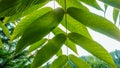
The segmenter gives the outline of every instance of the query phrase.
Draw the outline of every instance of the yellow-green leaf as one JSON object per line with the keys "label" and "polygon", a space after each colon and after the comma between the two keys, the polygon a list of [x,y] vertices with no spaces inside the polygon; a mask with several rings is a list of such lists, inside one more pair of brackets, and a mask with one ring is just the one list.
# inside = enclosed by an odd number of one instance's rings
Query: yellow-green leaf
{"label": "yellow-green leaf", "polygon": [[78,67],[76,68],[91,68],[89,64],[88,64],[80,58],[77,57],[73,55],[69,55],[70,60]]}
{"label": "yellow-green leaf", "polygon": [[113,23],[106,19],[100,16],[87,11],[87,12],[80,9],[79,8],[71,7],[72,8],[68,8],[67,11],[69,15],[73,17],[73,18],[77,20],[81,23],[87,26],[96,31],[106,35],[107,36],[108,36],[119,41],[120,41],[120,31]]}
{"label": "yellow-green leaf", "polygon": [[58,34],[60,35],[56,35],[53,39],[49,40],[47,44],[42,47],[37,53],[34,58],[31,68],[36,68],[40,66],[47,61],[54,55],[57,53],[64,43],[66,39],[66,36],[63,34]]}
{"label": "yellow-green leaf", "polygon": [[30,44],[30,47],[28,51],[29,54],[31,52],[43,45],[47,40],[48,39],[41,39],[41,40],[37,42],[32,44],[31,46]]}
{"label": "yellow-green leaf", "polygon": [[13,40],[17,38],[23,34],[23,33],[29,25],[42,16],[46,14],[52,10],[53,9],[46,7],[48,8],[44,8],[37,10],[26,16],[24,17],[26,18],[24,18],[19,22],[14,30],[12,35],[11,40]]}
{"label": "yellow-green leaf", "polygon": [[69,34],[68,35],[69,39],[73,42],[79,45],[79,46],[83,48],[95,56],[109,64],[114,68],[115,68],[115,65],[113,60],[110,54],[98,43],[92,40],[85,37],[84,36],[77,33],[71,33]]}
{"label": "yellow-green leaf", "polygon": [[[69,15],[67,13],[67,29],[72,32],[76,32],[81,34],[88,38],[92,39],[86,27],[87,26],[82,25],[84,24],[78,23],[80,22],[76,20]],[[66,25],[65,20],[61,20],[63,21],[61,22],[64,27],[66,27]]]}
{"label": "yellow-green leaf", "polygon": [[11,36],[7,27],[0,21],[0,26],[5,34],[10,40]]}
{"label": "yellow-green leaf", "polygon": [[63,17],[64,13],[64,12],[61,8],[57,8],[49,12],[41,17],[34,21],[27,27],[22,36],[18,42],[16,49],[16,53],[20,52],[22,50],[29,45],[34,43],[40,40],[50,32],[56,27],[57,27],[57,26],[61,21]]}
{"label": "yellow-green leaf", "polygon": [[68,60],[68,57],[65,55],[61,55],[63,56],[60,56],[56,59],[54,61],[51,65],[50,68],[61,68],[65,65]]}
{"label": "yellow-green leaf", "polygon": [[56,54],[57,56],[61,56],[63,53],[62,54],[62,49],[60,49]]}
{"label": "yellow-green leaf", "polygon": [[[76,45],[68,39],[65,41],[65,45],[68,47],[77,54],[79,54],[77,52]],[[57,27],[53,30],[53,33],[56,35],[62,33],[66,34],[64,31]]]}
{"label": "yellow-green leaf", "polygon": [[0,37],[0,46],[2,46],[3,45]]}

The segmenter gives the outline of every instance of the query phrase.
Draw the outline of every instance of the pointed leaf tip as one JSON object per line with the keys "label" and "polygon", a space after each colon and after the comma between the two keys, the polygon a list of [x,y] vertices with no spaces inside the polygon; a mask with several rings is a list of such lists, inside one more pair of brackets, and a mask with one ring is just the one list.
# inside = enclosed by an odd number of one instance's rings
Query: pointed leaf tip
{"label": "pointed leaf tip", "polygon": [[66,36],[63,34],[59,34],[55,36],[55,37],[48,41],[48,43],[41,48],[37,53],[34,58],[31,68],[36,68],[40,66],[47,61],[53,56],[57,53],[64,43],[66,39]]}
{"label": "pointed leaf tip", "polygon": [[55,60],[54,61],[51,65],[50,68],[61,68],[65,65],[68,60],[68,57],[65,55],[61,55],[63,56],[60,56]]}
{"label": "pointed leaf tip", "polygon": [[114,39],[120,41],[120,30],[111,22],[103,17],[100,16],[95,14],[88,11],[84,11],[81,9],[73,7],[71,7],[67,9],[68,14],[81,23],[90,28],[105,35]]}
{"label": "pointed leaf tip", "polygon": [[95,56],[104,61],[113,67],[115,67],[115,64],[111,56],[107,51],[105,48],[104,48],[98,43],[97,42],[87,38],[82,35],[81,35],[77,33],[69,33],[68,36],[69,39],[73,42],[77,44],[81,47],[83,48]]}

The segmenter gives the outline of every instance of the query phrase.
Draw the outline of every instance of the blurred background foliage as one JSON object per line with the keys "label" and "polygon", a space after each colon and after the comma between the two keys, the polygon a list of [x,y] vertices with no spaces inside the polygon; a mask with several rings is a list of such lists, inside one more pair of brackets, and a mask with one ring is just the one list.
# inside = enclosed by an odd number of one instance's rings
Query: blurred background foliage
{"label": "blurred background foliage", "polygon": [[[0,47],[0,68],[30,68],[30,64],[33,58],[32,56],[28,56],[26,55],[26,51],[25,50],[20,53],[21,54],[15,55],[14,54],[17,42],[17,40],[16,40],[13,42],[9,42],[9,38],[5,35],[2,29],[0,27],[0,36],[2,44]],[[12,33],[14,29],[14,26],[10,23],[6,24],[5,26],[9,29],[10,33]]]}

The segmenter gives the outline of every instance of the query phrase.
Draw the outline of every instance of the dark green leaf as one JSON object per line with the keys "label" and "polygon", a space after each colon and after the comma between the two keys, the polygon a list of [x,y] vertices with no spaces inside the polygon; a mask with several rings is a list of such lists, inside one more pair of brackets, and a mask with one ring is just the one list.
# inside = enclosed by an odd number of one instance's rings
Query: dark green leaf
{"label": "dark green leaf", "polygon": [[51,65],[50,68],[61,68],[65,65],[68,60],[68,57],[65,55],[61,55],[63,56],[59,56]]}
{"label": "dark green leaf", "polygon": [[36,20],[27,27],[23,34],[21,38],[18,42],[16,49],[16,53],[19,52],[29,45],[34,43],[41,39],[48,34],[49,34],[50,30],[51,32],[56,26],[57,28],[58,23],[59,24],[63,17],[64,13],[64,11],[60,8],[56,8],[58,9],[54,9],[54,10],[49,12]]}
{"label": "dark green leaf", "polygon": [[30,24],[34,22],[42,16],[43,16],[52,10],[53,9],[46,7],[48,8],[44,8],[37,10],[26,16],[24,17],[26,18],[24,18],[19,22],[14,30],[14,31],[11,38],[13,40],[17,38],[23,34],[23,33]]}
{"label": "dark green leaf", "polygon": [[[50,0],[13,0],[14,1],[2,0],[2,1],[0,1],[0,7],[1,9],[0,10],[3,10],[0,12],[0,17],[11,16],[13,15],[17,16],[17,15],[21,17],[21,14],[22,16],[25,14],[22,12],[27,11],[28,12],[28,10],[30,10],[32,8],[33,9],[33,7],[34,7],[34,9],[36,8],[37,10],[39,8],[46,4],[46,2],[50,1]],[[37,5],[37,7],[34,7],[35,6]],[[34,11],[34,10],[31,10],[31,11]],[[5,6],[3,7],[3,6]],[[39,5],[39,6],[38,5]],[[28,14],[28,13],[27,14]]]}
{"label": "dark green leaf", "polygon": [[[6,21],[5,20],[4,24],[11,22],[13,22],[20,19],[20,18],[24,17],[29,14],[33,13],[34,11],[39,10],[42,5],[47,3],[45,2],[46,3],[35,5],[36,6],[32,6],[28,9],[23,11],[24,12],[19,12],[13,15],[8,17]],[[42,8],[41,7],[41,9],[42,9]],[[7,11],[7,13],[8,13],[8,12]]]}
{"label": "dark green leaf", "polygon": [[66,39],[66,36],[63,34],[58,34],[60,35],[56,35],[53,39],[49,40],[47,44],[40,49],[35,56],[32,64],[31,68],[36,68],[40,66],[47,61],[54,55],[57,53],[64,43]]}
{"label": "dark green leaf", "polygon": [[71,7],[72,8],[68,8],[68,10],[67,10],[69,14],[70,15],[75,19],[82,23],[83,24],[98,32],[102,33],[110,37],[119,41],[120,41],[120,30],[112,23],[106,19],[102,17],[92,13],[83,11],[83,10],[77,8]]}
{"label": "dark green leaf", "polygon": [[98,0],[101,1],[107,4],[120,9],[120,0]]}
{"label": "dark green leaf", "polygon": [[113,60],[112,59],[111,55],[98,43],[92,40],[85,37],[84,36],[77,33],[71,33],[69,34],[68,35],[69,39],[83,48],[95,56],[109,64],[114,68],[115,68],[115,65]]}
{"label": "dark green leaf", "polygon": [[88,5],[89,5],[99,10],[102,10],[100,6],[98,4],[96,0],[78,0],[81,1],[87,4]]}
{"label": "dark green leaf", "polygon": [[91,68],[89,64],[88,64],[80,58],[77,57],[73,55],[69,55],[70,60],[78,67],[76,68]]}
{"label": "dark green leaf", "polygon": [[113,10],[113,18],[115,25],[116,23],[116,22],[118,18],[119,14],[119,10],[115,8]]}
{"label": "dark green leaf", "polygon": [[47,40],[48,39],[41,39],[41,40],[29,46],[31,47],[29,49],[28,52],[29,53],[33,51],[43,45]]}
{"label": "dark green leaf", "polygon": [[[76,45],[68,39],[67,39],[65,43],[66,46],[68,47],[77,54],[77,52]],[[53,30],[53,33],[56,35],[62,33],[66,34],[64,31],[57,27]]]}
{"label": "dark green leaf", "polygon": [[3,12],[8,9],[18,4],[19,2],[19,0],[0,0],[0,13]]}

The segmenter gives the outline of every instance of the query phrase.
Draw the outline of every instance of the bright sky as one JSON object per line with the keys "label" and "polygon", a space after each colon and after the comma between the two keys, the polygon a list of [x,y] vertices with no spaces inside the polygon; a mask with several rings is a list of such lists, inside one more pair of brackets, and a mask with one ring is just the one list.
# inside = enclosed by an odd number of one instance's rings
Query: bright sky
{"label": "bright sky", "polygon": [[[99,33],[92,30],[88,28],[89,31],[94,40],[100,43],[104,48],[110,52],[116,50],[114,49],[120,50],[120,42],[119,42],[108,37]],[[108,19],[113,22],[112,15],[112,10],[113,8],[109,6],[106,12],[106,15],[105,15],[107,19]],[[78,52],[80,56],[85,55],[90,55],[88,52],[78,46],[77,45]],[[91,7],[87,6],[88,7],[90,8],[90,11],[95,13],[96,14],[101,15],[99,16],[104,16],[104,13],[101,11],[95,9]],[[67,51],[65,50],[67,50],[65,45],[64,47],[63,45],[63,51],[65,55]],[[104,10],[104,4],[100,2],[98,2],[102,9],[103,8]],[[48,4],[49,6],[53,7],[54,6],[52,2]],[[69,51],[69,54],[73,53],[70,49]],[[57,3],[56,6],[57,7],[58,7]]]}

